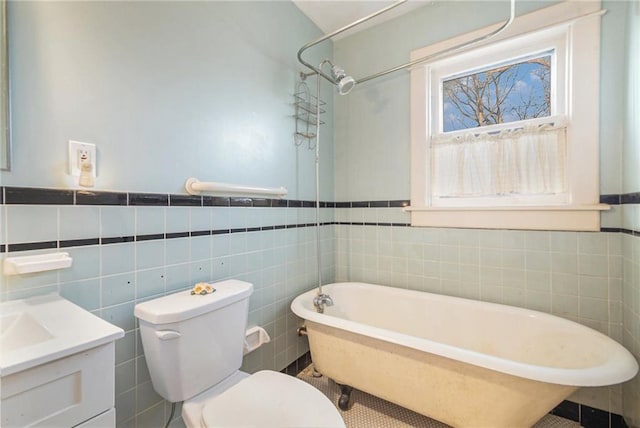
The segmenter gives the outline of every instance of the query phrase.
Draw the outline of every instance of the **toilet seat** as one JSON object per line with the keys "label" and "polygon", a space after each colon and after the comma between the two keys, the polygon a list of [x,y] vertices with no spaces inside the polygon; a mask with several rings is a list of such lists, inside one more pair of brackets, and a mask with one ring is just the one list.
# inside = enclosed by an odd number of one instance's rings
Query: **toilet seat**
{"label": "toilet seat", "polygon": [[223,427],[310,427],[344,428],[345,424],[336,408],[327,397],[318,390],[305,382],[288,375],[273,371],[260,371],[242,380],[221,394],[209,399],[202,409],[201,426],[206,428]]}

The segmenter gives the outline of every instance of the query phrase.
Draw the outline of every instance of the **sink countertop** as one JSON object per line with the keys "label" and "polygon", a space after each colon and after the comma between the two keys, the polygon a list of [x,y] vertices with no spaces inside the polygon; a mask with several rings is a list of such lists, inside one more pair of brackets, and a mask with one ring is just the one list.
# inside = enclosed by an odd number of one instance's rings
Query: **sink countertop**
{"label": "sink countertop", "polygon": [[124,331],[57,295],[51,294],[19,300],[7,301],[0,304],[0,376],[6,376],[108,343],[124,336]]}

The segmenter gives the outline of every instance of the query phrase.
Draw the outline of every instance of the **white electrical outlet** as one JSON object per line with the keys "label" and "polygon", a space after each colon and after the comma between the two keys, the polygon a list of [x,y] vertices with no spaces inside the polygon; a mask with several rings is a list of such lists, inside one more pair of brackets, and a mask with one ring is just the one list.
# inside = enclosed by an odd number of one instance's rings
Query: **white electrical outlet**
{"label": "white electrical outlet", "polygon": [[82,165],[83,163],[87,163],[91,164],[90,173],[93,177],[96,177],[96,148],[95,144],[81,142],[69,140],[68,145],[69,174],[73,176],[80,176]]}

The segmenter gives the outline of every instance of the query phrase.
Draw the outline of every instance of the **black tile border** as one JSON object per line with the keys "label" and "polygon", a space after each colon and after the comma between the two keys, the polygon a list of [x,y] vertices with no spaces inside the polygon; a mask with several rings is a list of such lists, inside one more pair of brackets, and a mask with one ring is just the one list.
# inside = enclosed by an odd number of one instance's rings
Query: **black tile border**
{"label": "black tile border", "polygon": [[635,192],[633,193],[621,194],[620,196],[620,200],[621,204],[640,204],[640,192]]}
{"label": "black tile border", "polygon": [[169,194],[141,193],[129,193],[129,205],[140,206],[169,206]]}
{"label": "black tile border", "polygon": [[623,229],[617,228],[601,227],[600,230],[600,232],[619,233],[623,231],[621,230]]}
{"label": "black tile border", "polygon": [[203,206],[208,206],[229,207],[230,205],[230,198],[226,197],[210,196],[204,196],[203,199]]}
{"label": "black tile border", "polygon": [[[258,197],[219,196],[130,192],[96,191],[81,189],[77,190],[67,189],[20,187],[5,186],[0,188],[0,204],[13,205],[27,204],[38,205],[91,205],[144,206],[231,207],[300,208],[316,208],[316,200],[273,199]],[[402,207],[410,205],[408,200],[385,201],[336,202],[328,201],[320,201],[320,208],[355,208]]]}
{"label": "black tile border", "polygon": [[620,229],[620,232],[626,234],[628,234],[632,236],[640,236],[640,231],[633,230],[627,229]]}
{"label": "black tile border", "polygon": [[553,409],[550,413],[551,414],[580,423],[583,428],[629,428],[621,415],[602,410],[585,405],[566,400]]}
{"label": "black tile border", "polygon": [[135,236],[125,236],[121,237],[102,237],[100,240],[100,244],[103,245],[115,244],[124,243],[134,242],[135,240]]}
{"label": "black tile border", "polygon": [[[48,204],[65,205],[121,205],[138,206],[142,205],[157,206],[204,206],[267,207],[312,208],[316,206],[316,202],[308,200],[278,199],[271,199],[260,197],[223,197],[219,196],[131,192],[100,191],[28,187],[2,186],[0,194],[0,204],[12,205],[17,204],[25,204],[44,205]],[[335,202],[329,201],[320,201],[320,207],[325,208],[386,208],[405,207],[410,205],[410,199],[396,200],[344,201]],[[606,194],[600,195],[599,202],[612,205],[629,204],[640,204],[640,192],[632,192],[624,194]]]}
{"label": "black tile border", "polygon": [[610,428],[628,428],[628,426],[622,415],[617,414],[613,413],[610,413],[610,419],[609,424]]}
{"label": "black tile border", "polygon": [[100,245],[100,238],[90,238],[88,239],[81,239],[65,240],[59,241],[59,248],[77,247],[81,246]]}
{"label": "black tile border", "polygon": [[572,421],[579,422],[580,418],[580,404],[566,400],[565,400],[549,412],[549,413]]}
{"label": "black tile border", "polygon": [[190,232],[174,232],[172,233],[165,233],[165,239],[172,239],[189,237],[190,236]]}
{"label": "black tile border", "polygon": [[287,366],[287,367],[281,370],[281,373],[288,374],[286,375],[296,376],[312,363],[311,355],[310,351],[308,351]]}
{"label": "black tile border", "polygon": [[[146,193],[134,192],[130,193],[124,192],[76,190],[18,187],[1,187],[0,196],[0,204],[13,205],[82,205],[105,206],[150,206],[215,207],[239,207],[294,208],[316,208],[316,202],[308,200],[270,199],[267,198],[206,196],[176,194]],[[408,200],[394,201],[374,201],[342,202],[320,201],[320,208],[373,208],[404,207],[410,205]]]}
{"label": "black tile border", "polygon": [[[137,235],[79,239],[51,241],[4,244],[0,244],[0,253],[7,252],[14,252],[34,250],[76,247],[95,245],[103,245],[171,239],[244,233],[315,227],[317,223],[301,223],[299,224],[285,224],[256,227],[226,229],[204,230]],[[346,226],[410,228],[411,223],[361,222],[320,222],[320,226],[344,225]],[[615,228],[602,228],[600,232],[623,233],[640,237],[640,231]]]}
{"label": "black tile border", "polygon": [[[40,188],[0,186],[0,201],[5,205],[79,205],[102,206],[209,207],[240,207],[315,208],[316,201],[239,197],[203,196],[178,194],[137,193]],[[304,227],[314,227],[315,223],[274,225],[259,227],[189,231],[132,236],[93,238],[70,240],[0,244],[0,252],[10,252],[43,249],[76,247],[91,245],[100,245],[199,236],[299,228]],[[378,201],[320,202],[320,208],[399,208],[409,206],[411,200],[376,200]],[[618,195],[600,195],[600,202],[612,205],[640,203],[640,192]],[[319,225],[379,226],[386,227],[411,227],[410,223],[364,222],[326,222]],[[634,236],[640,236],[640,231],[621,228],[613,228],[603,227],[599,232],[622,233]]]}
{"label": "black tile border", "polygon": [[599,201],[601,204],[618,205],[621,203],[621,195],[615,194],[607,194],[603,195],[600,195]]}
{"label": "black tile border", "polygon": [[[192,237],[256,232],[303,228],[312,227],[316,227],[316,223],[302,223],[298,224],[286,224],[255,227],[226,229],[202,230],[164,233],[94,238],[77,239],[54,241],[32,242],[8,244],[5,251],[5,244],[0,244],[1,252],[14,252],[45,249],[51,249],[77,247],[96,245],[106,245],[137,242],[146,242],[151,241]],[[343,225],[376,226],[405,227],[410,227],[410,223],[370,223],[348,222],[320,222],[320,226]]]}
{"label": "black tile border", "polygon": [[169,206],[203,206],[203,201],[202,196],[190,195],[173,194],[169,194]]}
{"label": "black tile border", "polygon": [[[286,224],[257,227],[225,229],[205,230],[137,235],[131,236],[93,238],[51,241],[4,244],[0,244],[0,253],[7,252],[14,252],[34,250],[76,247],[95,245],[105,245],[136,242],[145,242],[150,241],[216,235],[220,235],[292,229],[311,227],[316,227],[316,223],[301,223],[299,224]],[[343,225],[348,226],[410,228],[411,223],[359,222],[320,222],[319,226]],[[603,228],[602,232],[609,232],[624,233],[640,237],[640,232],[625,229]]]}
{"label": "black tile border", "polygon": [[165,238],[165,234],[163,233],[159,233],[157,234],[152,234],[136,235],[135,237],[135,241],[138,242],[156,240],[164,240]]}
{"label": "black tile border", "polygon": [[259,198],[254,198],[252,202],[254,208],[255,207],[271,207],[272,201],[271,199]]}
{"label": "black tile border", "polygon": [[406,207],[410,205],[410,200],[377,200],[373,201],[361,201],[341,202],[337,202],[331,203],[333,208],[397,208],[397,207],[401,208]]}
{"label": "black tile border", "polygon": [[246,197],[231,197],[230,200],[230,206],[233,207],[251,207],[253,206],[253,202],[252,198]]}
{"label": "black tile border", "polygon": [[8,205],[11,204],[48,205],[73,205],[75,202],[75,192],[71,190],[49,189],[43,188],[17,187],[3,187],[4,199],[4,203]]}
{"label": "black tile border", "polygon": [[95,192],[80,190],[76,191],[75,200],[75,205],[102,205],[107,206],[109,205],[124,206],[128,205],[128,193],[110,192]]}
{"label": "black tile border", "polygon": [[58,241],[43,241],[41,242],[23,243],[7,244],[7,252],[12,252],[25,251],[47,249],[58,249]]}

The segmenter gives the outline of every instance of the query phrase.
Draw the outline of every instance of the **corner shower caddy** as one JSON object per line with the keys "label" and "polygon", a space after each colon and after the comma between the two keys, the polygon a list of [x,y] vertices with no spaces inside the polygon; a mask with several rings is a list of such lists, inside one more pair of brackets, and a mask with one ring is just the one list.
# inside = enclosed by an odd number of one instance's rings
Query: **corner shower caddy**
{"label": "corner shower caddy", "polygon": [[[307,140],[309,148],[313,149],[316,143],[315,140],[317,135],[316,130],[318,123],[319,116],[327,112],[322,107],[327,104],[322,99],[318,100],[316,96],[312,95],[305,81],[303,76],[303,80],[296,85],[296,91],[294,95],[295,116],[294,114],[295,123],[294,142],[297,147]],[[319,125],[326,123],[320,120]]]}

